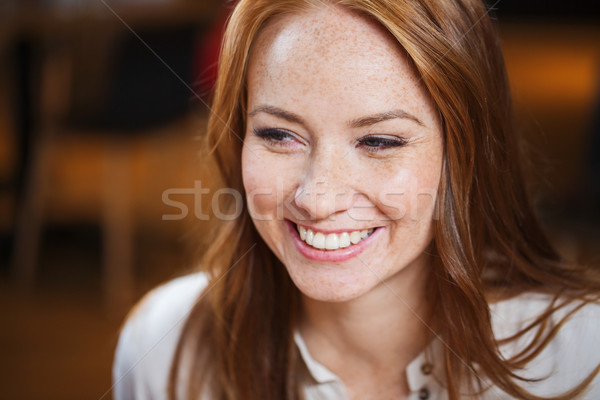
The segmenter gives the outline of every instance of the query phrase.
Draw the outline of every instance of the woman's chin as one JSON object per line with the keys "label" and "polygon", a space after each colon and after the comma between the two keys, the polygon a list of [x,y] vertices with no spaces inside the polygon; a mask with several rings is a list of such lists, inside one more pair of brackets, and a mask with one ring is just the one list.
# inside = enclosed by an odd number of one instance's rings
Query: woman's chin
{"label": "woman's chin", "polygon": [[301,293],[306,297],[316,301],[327,302],[343,302],[355,299],[367,293],[377,285],[379,281],[374,275],[369,273],[370,276],[363,274],[349,274],[342,271],[320,271],[314,274],[309,273],[305,270],[301,272],[292,271],[288,270],[294,283]]}

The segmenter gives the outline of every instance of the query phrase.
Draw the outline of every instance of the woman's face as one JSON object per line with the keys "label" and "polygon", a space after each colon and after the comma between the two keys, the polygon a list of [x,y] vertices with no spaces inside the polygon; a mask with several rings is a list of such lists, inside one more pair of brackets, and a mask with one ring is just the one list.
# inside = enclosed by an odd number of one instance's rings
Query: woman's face
{"label": "woman's face", "polygon": [[242,155],[243,180],[252,219],[261,236],[287,269],[293,281],[304,295],[321,301],[341,301],[356,298],[387,282],[416,288],[415,279],[423,279],[429,261],[425,251],[432,239],[432,224],[443,159],[442,131],[438,113],[400,47],[385,30],[363,17],[338,7],[324,7],[296,15],[288,15],[272,21],[260,34],[252,49],[247,79],[248,101],[246,130]]}

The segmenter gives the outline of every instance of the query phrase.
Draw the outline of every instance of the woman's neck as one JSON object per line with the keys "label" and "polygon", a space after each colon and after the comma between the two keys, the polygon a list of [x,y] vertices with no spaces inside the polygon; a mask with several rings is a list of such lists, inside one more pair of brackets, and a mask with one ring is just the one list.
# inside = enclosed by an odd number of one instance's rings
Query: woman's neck
{"label": "woman's neck", "polygon": [[[366,386],[370,381],[373,386],[381,387],[387,384],[395,386],[396,391],[408,392],[405,370],[408,365],[423,349],[427,344],[431,331],[429,318],[431,306],[427,296],[427,287],[430,267],[413,265],[399,273],[357,298],[342,302],[322,302],[303,296],[300,331],[312,356],[341,378],[346,385]],[[378,376],[377,380],[373,379],[373,375]],[[360,382],[361,376],[366,382]]]}

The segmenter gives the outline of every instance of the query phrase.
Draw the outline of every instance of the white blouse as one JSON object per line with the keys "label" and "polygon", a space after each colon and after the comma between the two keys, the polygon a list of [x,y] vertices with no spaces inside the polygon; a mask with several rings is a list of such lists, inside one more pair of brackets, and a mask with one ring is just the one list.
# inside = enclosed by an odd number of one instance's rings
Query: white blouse
{"label": "white blouse", "polygon": [[[182,327],[195,301],[209,283],[205,274],[196,273],[170,281],[147,294],[130,315],[121,332],[113,365],[113,392],[115,400],[138,399],[166,399],[168,377],[171,363]],[[539,396],[557,395],[575,386],[591,372],[600,362],[600,304],[588,304],[571,316],[544,350],[522,370],[517,373],[528,378],[546,378],[536,382],[527,382],[522,385],[525,389]],[[434,340],[422,353],[409,364],[406,371],[410,392],[408,400],[447,400],[447,394],[443,386],[443,371],[441,363],[435,364],[436,354],[441,354],[444,345],[438,340]],[[491,304],[492,322],[495,334],[500,338],[507,337],[524,327],[545,309],[551,299],[548,295],[529,293],[504,301]],[[338,377],[311,356],[300,334],[296,331],[294,338],[308,373],[302,387],[306,400],[347,400],[344,384]],[[531,332],[521,338],[502,347],[501,352],[507,357],[525,347],[536,332]],[[581,398],[592,400],[600,400],[600,374]],[[494,386],[479,398],[485,400],[503,400],[512,398]],[[556,312],[552,319],[552,323],[559,321],[573,305]]]}

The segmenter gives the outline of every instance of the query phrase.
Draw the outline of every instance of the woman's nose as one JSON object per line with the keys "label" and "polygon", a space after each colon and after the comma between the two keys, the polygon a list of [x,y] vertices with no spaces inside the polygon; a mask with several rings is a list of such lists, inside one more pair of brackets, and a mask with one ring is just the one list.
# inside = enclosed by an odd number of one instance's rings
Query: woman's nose
{"label": "woman's nose", "polygon": [[352,178],[348,163],[343,156],[335,155],[330,152],[320,152],[312,157],[307,168],[306,173],[295,191],[294,204],[308,214],[311,219],[316,220],[325,219],[333,215],[351,209],[354,192],[350,183]]}

